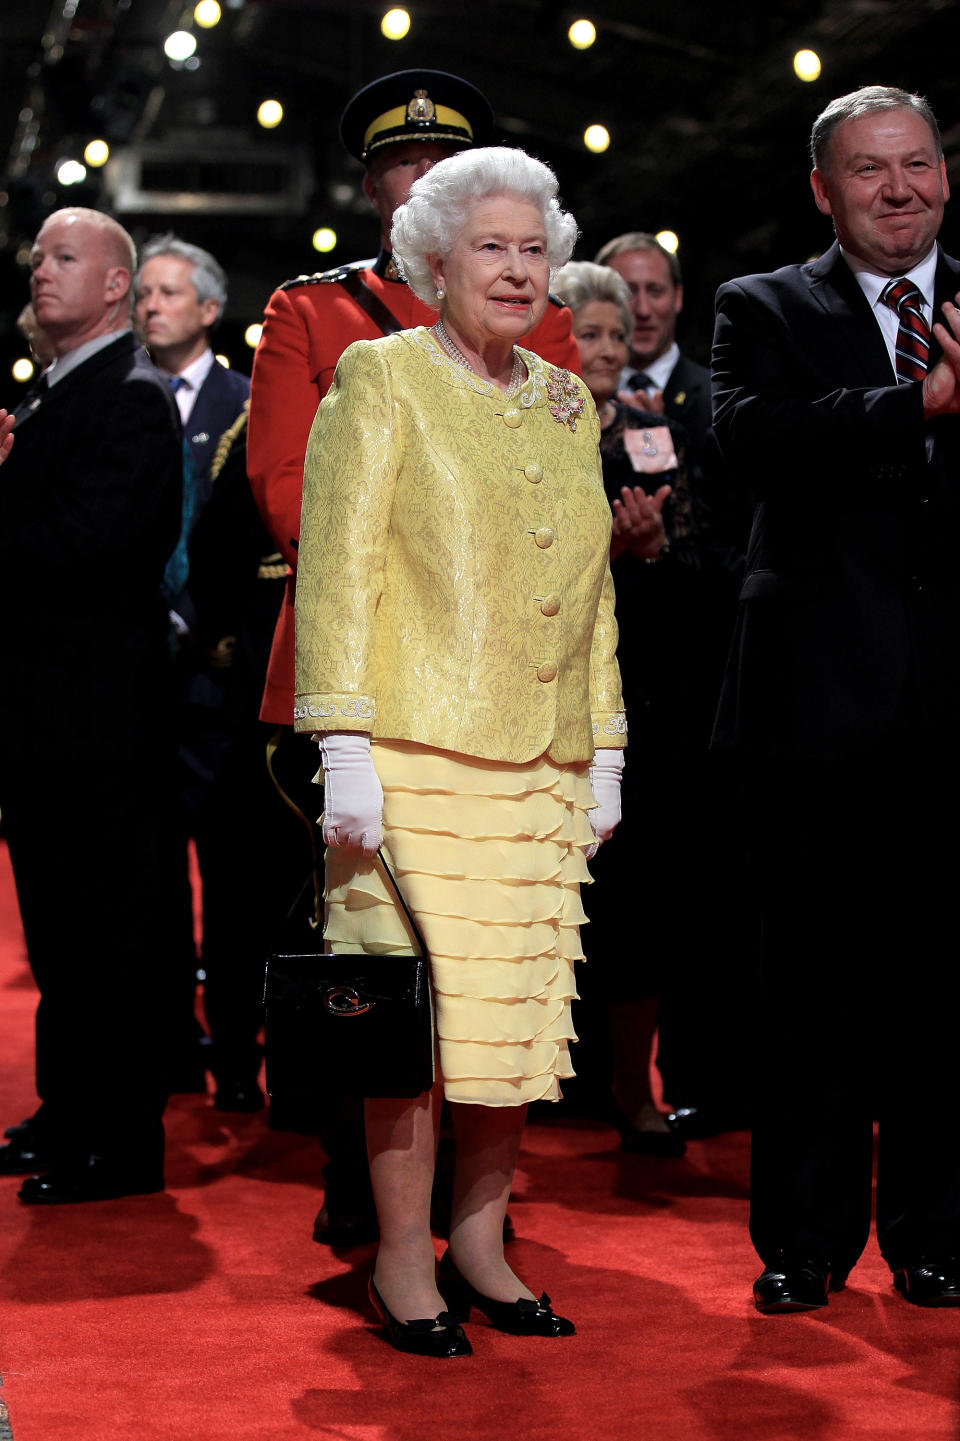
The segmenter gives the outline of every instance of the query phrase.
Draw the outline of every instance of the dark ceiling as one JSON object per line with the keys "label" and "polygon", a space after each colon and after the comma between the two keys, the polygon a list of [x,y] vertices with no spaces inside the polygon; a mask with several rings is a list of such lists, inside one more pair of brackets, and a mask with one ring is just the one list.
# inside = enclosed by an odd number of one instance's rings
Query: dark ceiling
{"label": "dark ceiling", "polygon": [[[703,357],[709,348],[713,291],[728,276],[804,258],[826,246],[830,231],[809,198],[805,145],[812,118],[831,97],[865,83],[895,83],[927,94],[942,122],[950,178],[960,184],[960,111],[953,81],[960,29],[958,0],[782,0],[770,6],[751,0],[597,1],[579,9],[544,0],[410,0],[411,31],[400,43],[384,40],[378,25],[388,4],[357,0],[222,0],[223,18],[215,30],[200,30],[180,0],[0,0],[0,269],[4,298],[0,322],[0,376],[9,376],[8,359],[21,351],[11,327],[26,296],[25,247],[49,210],[67,202],[93,205],[115,212],[138,241],[168,228],[214,251],[231,276],[231,301],[219,343],[244,370],[250,366],[241,331],[259,316],[272,287],[289,276],[373,253],[377,226],[359,191],[360,166],[341,150],[336,127],[344,103],[360,85],[391,70],[421,65],[458,72],[487,92],[506,143],[523,145],[552,164],[583,233],[577,254],[587,259],[609,235],[634,228],[676,230],[686,279],[684,344]],[[96,135],[111,143],[112,164],[69,190],[56,183],[56,165]],[[199,66],[175,69],[162,54],[163,38],[178,27],[195,30]],[[820,80],[804,85],[792,73],[792,55],[801,46],[816,49],[824,65]],[[590,50],[575,52],[565,35],[580,14],[594,20],[599,36]],[[257,104],[269,96],[284,103],[285,121],[271,133],[256,125]],[[602,156],[584,150],[582,132],[593,121],[608,126],[613,144]],[[341,237],[329,260],[312,251],[309,237],[325,223]],[[17,383],[7,380],[0,403],[16,400]]]}

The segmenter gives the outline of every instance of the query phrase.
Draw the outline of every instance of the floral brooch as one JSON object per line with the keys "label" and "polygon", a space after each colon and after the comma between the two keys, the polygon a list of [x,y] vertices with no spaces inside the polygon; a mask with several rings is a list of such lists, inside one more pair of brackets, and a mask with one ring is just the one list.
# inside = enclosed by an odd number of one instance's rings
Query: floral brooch
{"label": "floral brooch", "polygon": [[584,399],[569,371],[553,368],[546,382],[547,395],[550,402],[549,410],[554,419],[560,424],[569,424],[571,431],[575,432],[577,428],[577,419],[582,415],[584,407]]}

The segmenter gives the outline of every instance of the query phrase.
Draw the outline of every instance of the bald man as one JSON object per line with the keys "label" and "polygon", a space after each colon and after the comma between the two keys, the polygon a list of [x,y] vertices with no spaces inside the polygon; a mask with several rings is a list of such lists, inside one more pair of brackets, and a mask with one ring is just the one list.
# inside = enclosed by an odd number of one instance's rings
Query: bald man
{"label": "bald man", "polygon": [[131,280],[136,262],[134,243],[120,225],[100,212],[68,207],[49,216],[31,252],[31,298],[38,323],[49,338],[55,358],[15,411],[12,446],[0,472],[0,658],[0,801],[31,965],[41,994],[37,1017],[37,1087],[42,1107],[0,1151],[0,1175],[45,1171],[24,1181],[19,1195],[28,1204],[80,1203],[163,1188],[163,1030],[168,1008],[169,933],[168,728],[168,647],[160,583],[180,520],[181,436],[174,398],[135,340],[130,325]]}

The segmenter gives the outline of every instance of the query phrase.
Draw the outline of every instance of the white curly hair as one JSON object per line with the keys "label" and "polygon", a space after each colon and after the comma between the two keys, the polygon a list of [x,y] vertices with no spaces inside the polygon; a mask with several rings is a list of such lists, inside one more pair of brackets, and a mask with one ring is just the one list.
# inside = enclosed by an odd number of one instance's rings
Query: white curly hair
{"label": "white curly hair", "polygon": [[574,217],[560,208],[557,200],[558,182],[550,167],[519,149],[503,147],[484,147],[460,152],[437,163],[413,184],[407,202],[395,211],[390,241],[394,257],[412,291],[427,304],[437,309],[438,299],[427,255],[449,256],[466,223],[471,209],[480,200],[504,193],[515,194],[532,203],[543,217],[551,276],[571,257],[578,233]]}

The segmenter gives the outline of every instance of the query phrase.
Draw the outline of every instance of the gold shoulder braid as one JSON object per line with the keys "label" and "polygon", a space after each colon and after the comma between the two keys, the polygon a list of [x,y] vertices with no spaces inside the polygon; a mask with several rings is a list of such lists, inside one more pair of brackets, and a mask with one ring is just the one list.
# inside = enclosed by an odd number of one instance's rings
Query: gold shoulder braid
{"label": "gold shoulder braid", "polygon": [[233,443],[241,433],[247,422],[249,409],[249,399],[244,402],[243,409],[231,426],[222,434],[218,442],[210,470],[211,482],[215,481],[223,467],[230,449]]}

